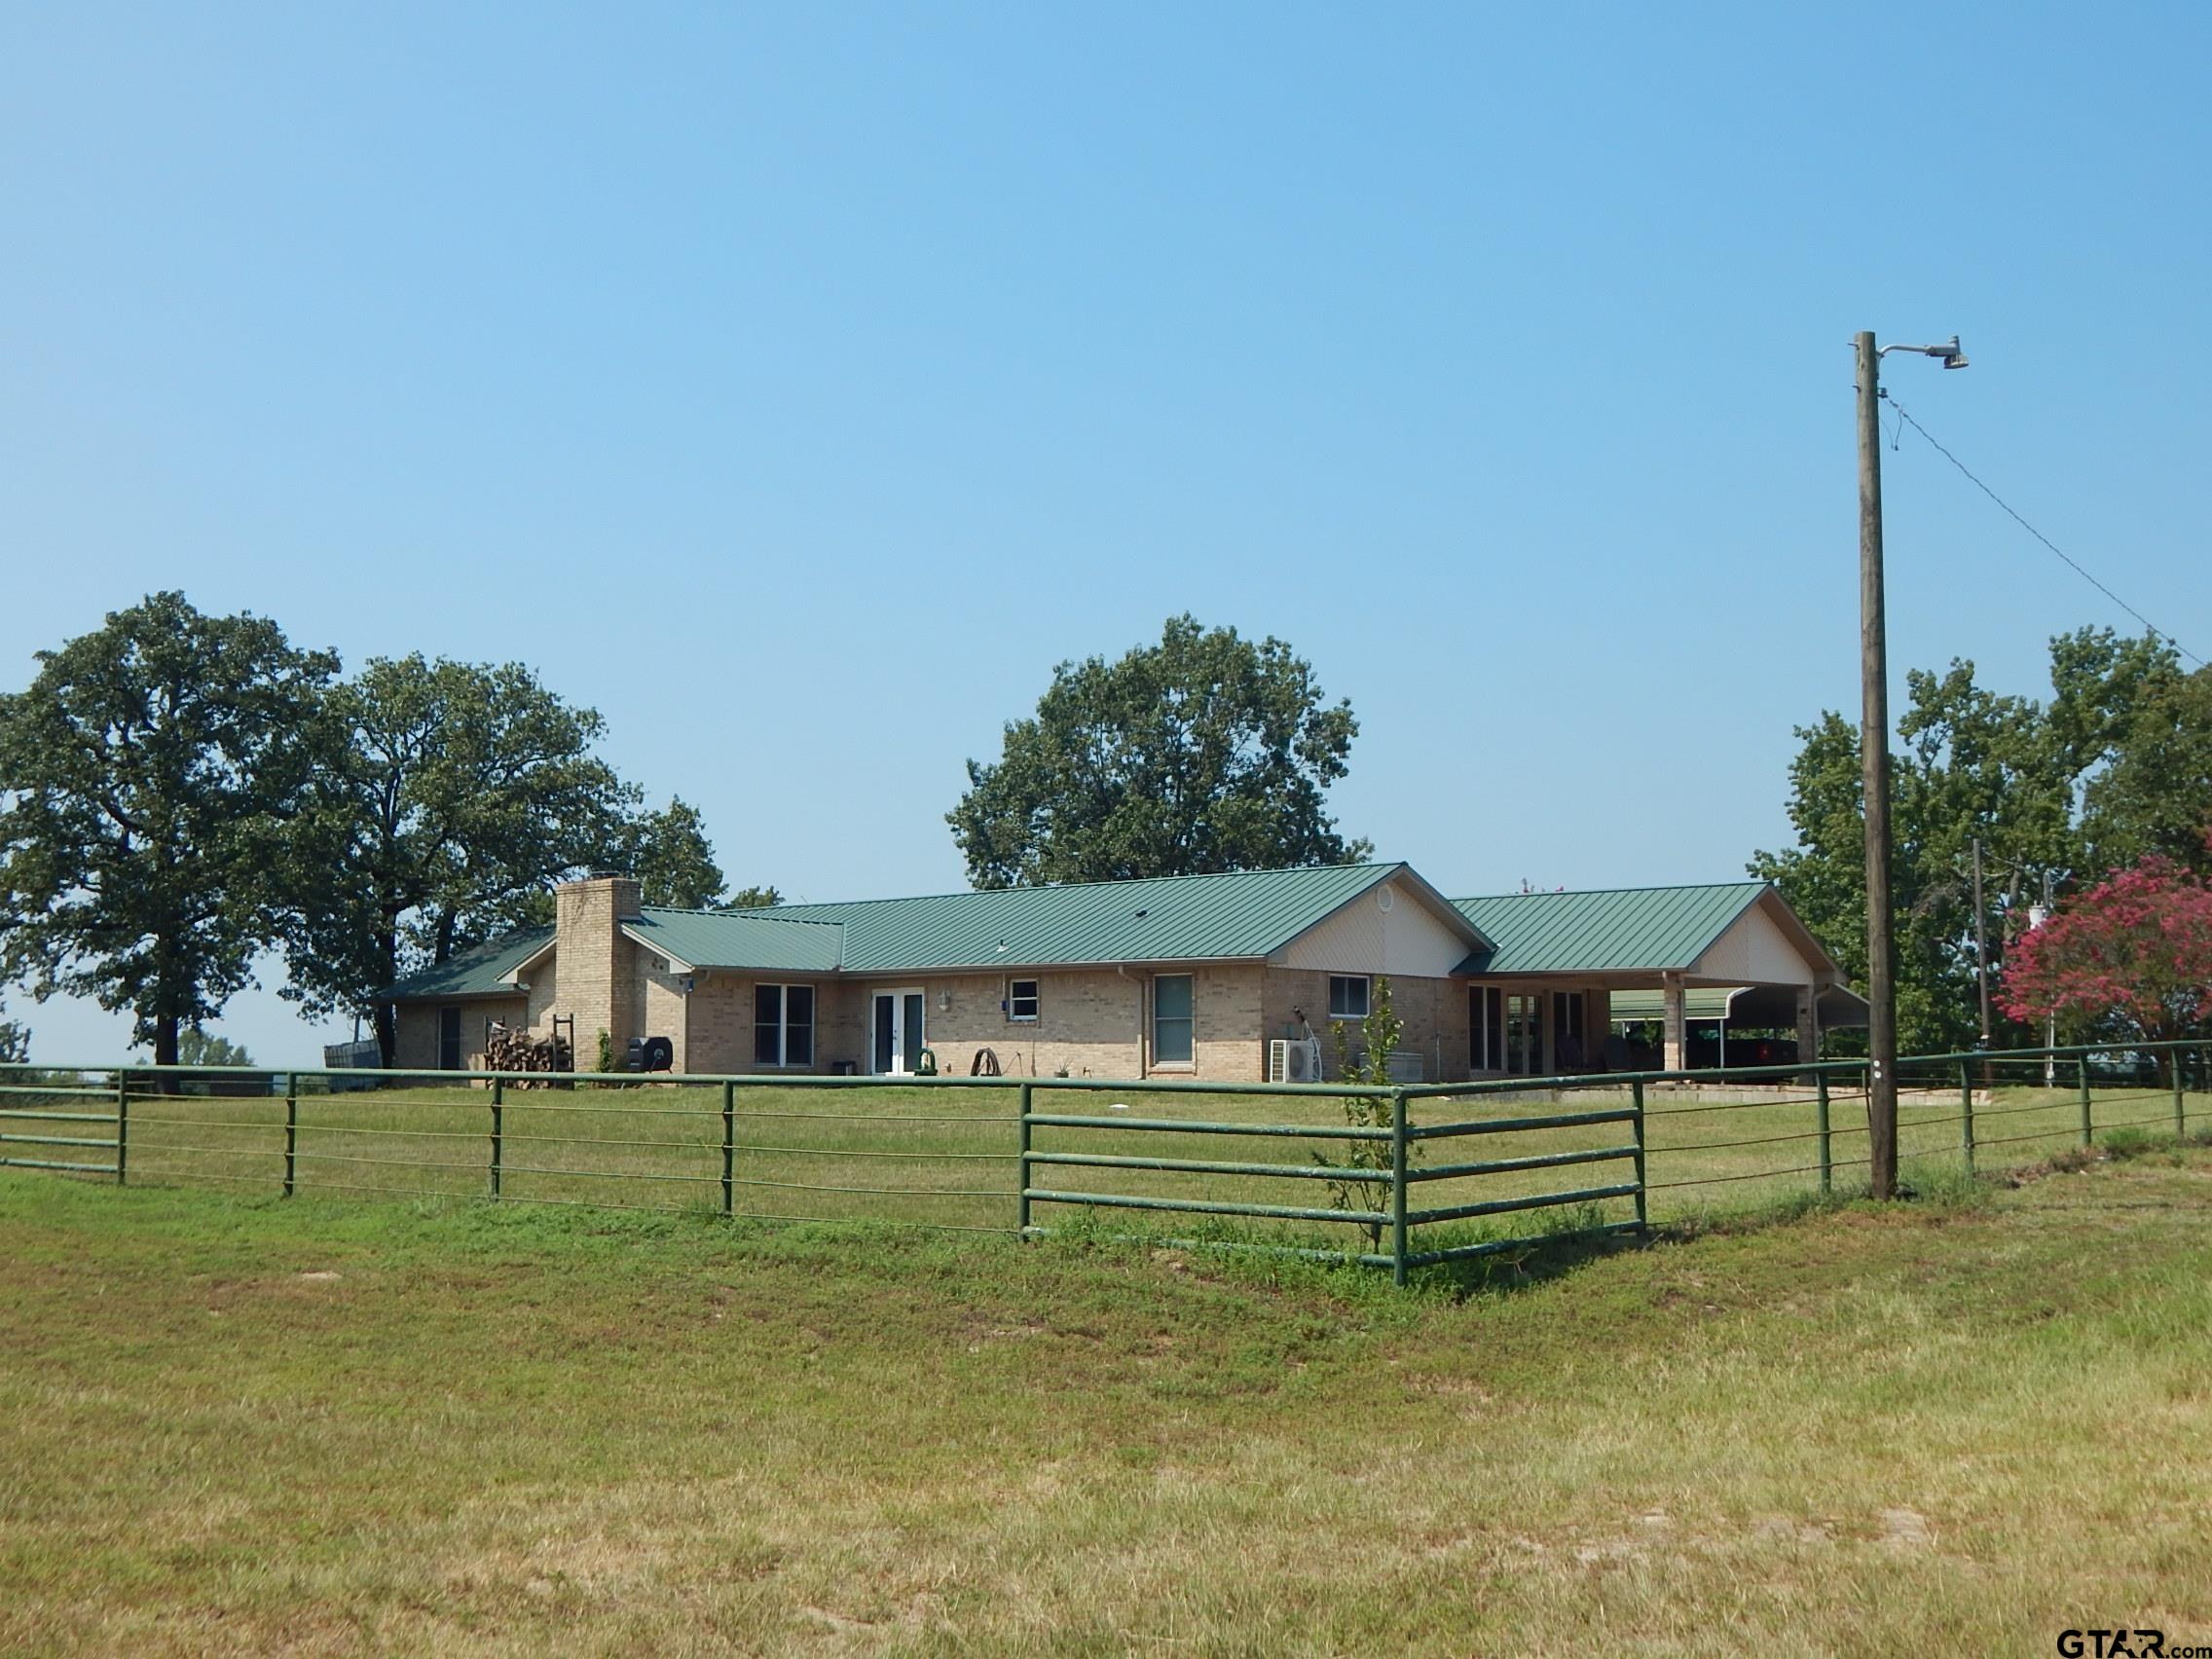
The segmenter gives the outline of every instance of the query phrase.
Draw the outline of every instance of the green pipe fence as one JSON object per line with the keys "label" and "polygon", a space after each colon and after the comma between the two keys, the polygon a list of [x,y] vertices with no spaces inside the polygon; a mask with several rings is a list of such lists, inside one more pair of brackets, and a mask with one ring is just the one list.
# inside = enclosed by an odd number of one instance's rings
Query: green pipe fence
{"label": "green pipe fence", "polygon": [[720,1205],[722,1215],[728,1216],[734,1213],[736,1118],[735,1107],[735,1084],[725,1081],[721,1086],[721,1142]]}
{"label": "green pipe fence", "polygon": [[[1389,1269],[1394,1276],[1558,1244],[1641,1235],[1719,1205],[1851,1191],[1844,1173],[1865,1167],[1867,1062],[1844,1059],[1712,1071],[1577,1075],[1379,1087],[1042,1078],[896,1078],[267,1070],[262,1068],[0,1066],[0,1166],[140,1182],[217,1182],[282,1195],[437,1197],[789,1222],[872,1222],[1027,1238],[1051,1236],[1077,1216],[1112,1217],[1149,1242],[1243,1249]],[[2200,1098],[2206,1080],[2204,1044],[2196,1040],[1910,1056],[1899,1061],[1899,1161],[1910,1168],[1949,1160],[1971,1174],[1997,1149],[2016,1161],[2134,1124],[2189,1132],[2193,1072]],[[1204,1220],[1198,1235],[1142,1232],[1147,1217]],[[2044,1087],[2045,1068],[2071,1065],[2071,1090]]]}
{"label": "green pipe fence", "polygon": [[282,1188],[282,1196],[287,1198],[294,1197],[296,1182],[298,1112],[296,1080],[288,1080],[285,1100],[284,1161]]}
{"label": "green pipe fence", "polygon": [[1974,1129],[1973,1119],[1974,1091],[1970,1062],[1962,1060],[1958,1064],[1961,1106],[1961,1148],[1964,1166],[1970,1176],[1974,1172]]}

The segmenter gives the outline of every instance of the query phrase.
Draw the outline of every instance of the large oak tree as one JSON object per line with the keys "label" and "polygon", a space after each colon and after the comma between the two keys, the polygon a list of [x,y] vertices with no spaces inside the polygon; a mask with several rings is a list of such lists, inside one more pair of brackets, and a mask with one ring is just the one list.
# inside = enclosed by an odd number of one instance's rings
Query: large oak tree
{"label": "large oak tree", "polygon": [[407,972],[547,913],[551,885],[613,858],[624,848],[635,793],[595,752],[604,724],[595,711],[569,705],[521,664],[481,665],[413,656],[371,660],[353,677],[330,689],[319,729],[321,767],[300,839],[307,852],[284,937],[292,980],[285,993],[314,1015],[349,1013],[370,1016],[387,1065],[395,1037],[390,1007],[375,994]]}
{"label": "large oak tree", "polygon": [[104,1008],[131,1013],[136,1041],[152,1043],[156,1063],[176,1062],[180,1030],[212,1018],[243,984],[298,866],[295,827],[309,799],[319,696],[338,665],[334,654],[294,649],[275,623],[249,615],[207,617],[172,591],[109,615],[101,628],[38,656],[39,670],[28,690],[0,696],[0,871],[7,925],[0,941],[0,969],[42,1000],[57,991],[92,996]]}
{"label": "large oak tree", "polygon": [[623,829],[620,856],[615,865],[638,879],[645,904],[693,909],[712,909],[725,904],[726,880],[715,858],[698,809],[674,796],[666,809],[636,814]]}
{"label": "large oak tree", "polygon": [[1358,724],[1347,702],[1326,703],[1309,666],[1280,640],[1247,641],[1231,628],[1206,629],[1187,613],[1166,622],[1161,642],[1109,662],[1100,656],[1059,665],[1033,717],[1008,723],[996,762],[968,761],[969,789],[947,817],[976,886],[983,888],[1340,863],[1366,856],[1370,845],[1342,837],[1326,809],[1326,789],[1343,776]]}

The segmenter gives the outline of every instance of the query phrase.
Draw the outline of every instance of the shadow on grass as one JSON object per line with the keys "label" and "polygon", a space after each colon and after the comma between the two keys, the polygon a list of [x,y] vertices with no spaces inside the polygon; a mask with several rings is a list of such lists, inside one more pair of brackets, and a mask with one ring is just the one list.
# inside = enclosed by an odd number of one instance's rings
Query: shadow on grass
{"label": "shadow on grass", "polygon": [[[1563,1207],[1541,1235],[1516,1236],[1500,1226],[1467,1225],[1422,1229],[1414,1240],[1417,1251],[1483,1246],[1483,1256],[1413,1269],[1406,1288],[1416,1300],[1520,1294],[1560,1279],[1604,1258],[1708,1237],[1734,1236],[1792,1226],[1825,1215],[1850,1211],[1970,1210],[1987,1205],[2002,1192],[2045,1174],[2212,1146],[2212,1131],[2198,1131],[2187,1139],[2128,1128],[2111,1131],[2090,1148],[2062,1154],[2040,1164],[1972,1173],[1943,1159],[1909,1160],[1900,1167],[1897,1204],[1876,1205],[1862,1182],[1701,1210],[1639,1232],[1622,1231],[1621,1218],[1598,1203]],[[1384,1269],[1354,1260],[1377,1246],[1363,1232],[1332,1251],[1310,1237],[1294,1242],[1225,1219],[1168,1231],[1132,1227],[1126,1218],[1085,1215],[1054,1227],[1043,1247],[1141,1258],[1230,1281],[1305,1289],[1366,1305],[1405,1299]]]}
{"label": "shadow on grass", "polygon": [[[1551,1283],[1604,1259],[1659,1246],[1788,1227],[1834,1212],[1896,1210],[1871,1203],[1863,1183],[1702,1209],[1638,1233],[1622,1232],[1621,1205],[1582,1204],[1551,1211],[1545,1233],[1516,1235],[1513,1218],[1419,1228],[1411,1241],[1417,1251],[1479,1246],[1484,1256],[1414,1269],[1405,1291],[1393,1286],[1388,1270],[1353,1259],[1377,1248],[1364,1228],[1349,1226],[1293,1234],[1213,1216],[1148,1230],[1124,1212],[1075,1211],[1026,1247],[1040,1252],[1124,1259],[1146,1272],[1178,1272],[1230,1284],[1319,1296],[1385,1317],[1428,1303],[1520,1294]],[[375,1242],[390,1254],[459,1250],[513,1263],[546,1247],[615,1252],[662,1243],[687,1247],[717,1241],[746,1254],[773,1258],[897,1256],[909,1271],[971,1262],[975,1252],[1007,1249],[1010,1235],[953,1233],[881,1220],[790,1221],[721,1216],[710,1206],[646,1212],[456,1196],[390,1203],[239,1198],[241,1206],[290,1216],[304,1235]],[[1962,1209],[1986,1204],[2006,1190],[2108,1162],[2173,1159],[2212,1147],[2212,1130],[2198,1129],[2186,1138],[2139,1128],[2115,1128],[2084,1149],[2069,1149],[2042,1161],[1967,1175],[1953,1161],[1909,1161],[1900,1173],[1899,1199],[1906,1207]],[[165,1187],[132,1188],[132,1198],[157,1202],[184,1189]]]}

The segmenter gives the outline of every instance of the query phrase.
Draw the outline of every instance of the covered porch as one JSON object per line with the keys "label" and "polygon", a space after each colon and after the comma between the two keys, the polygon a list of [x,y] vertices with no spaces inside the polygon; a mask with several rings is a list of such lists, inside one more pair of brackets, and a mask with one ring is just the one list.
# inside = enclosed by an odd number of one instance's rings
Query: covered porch
{"label": "covered porch", "polygon": [[1819,1057],[1825,1032],[1866,1025],[1866,1002],[1845,986],[1767,982],[1754,985],[1693,983],[1677,973],[1564,986],[1551,977],[1474,984],[1469,988],[1470,1074],[1477,1077],[1561,1076],[1600,1072],[1706,1069],[1737,1065],[1783,1064]]}
{"label": "covered porch", "polygon": [[[1693,888],[1526,893],[1458,903],[1493,943],[1460,967],[1469,984],[1470,1074],[1477,1077],[1549,1076],[1610,1071],[1691,1069],[1692,1064],[1759,1063],[1727,1054],[1730,1034],[1768,1033],[1762,1058],[1785,1065],[1819,1055],[1824,1031],[1865,1023],[1865,1004],[1844,985],[1842,971],[1772,886],[1751,882]],[[1711,1033],[1710,1054],[1693,1030],[1702,1022]],[[1632,1045],[1631,1033],[1653,1034]]]}
{"label": "covered porch", "polygon": [[[1614,1037],[1626,1047],[1629,1069],[1642,1069],[1645,1058],[1653,1068],[1686,1070],[1781,1063],[1819,1057],[1825,1034],[1835,1029],[1863,1028],[1867,1021],[1866,1001],[1843,985],[1812,987],[1788,985],[1718,986],[1682,984],[1675,989],[1678,1005],[1671,1011],[1667,986],[1619,990],[1610,997],[1609,1015]],[[1673,1060],[1664,1033],[1677,1032]],[[1777,1041],[1787,1037],[1788,1052],[1778,1051]],[[1655,1034],[1639,1042],[1640,1031]]]}

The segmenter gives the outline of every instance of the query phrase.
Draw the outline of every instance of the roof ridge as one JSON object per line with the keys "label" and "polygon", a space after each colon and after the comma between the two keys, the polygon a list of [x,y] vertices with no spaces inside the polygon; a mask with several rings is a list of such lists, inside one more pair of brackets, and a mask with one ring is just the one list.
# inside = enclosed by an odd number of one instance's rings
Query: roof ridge
{"label": "roof ridge", "polygon": [[811,917],[772,915],[771,911],[782,906],[768,906],[739,909],[720,909],[653,905],[640,905],[641,915],[650,912],[672,915],[731,919],[768,920],[802,926],[843,926],[840,922]]}
{"label": "roof ridge", "polygon": [[1492,899],[1583,897],[1637,893],[1717,891],[1758,887],[1771,887],[1773,883],[1762,878],[1747,878],[1739,881],[1661,884],[1587,889],[1540,889],[1504,893],[1466,895],[1451,900],[1453,903],[1474,903]]}
{"label": "roof ridge", "polygon": [[[1272,866],[1262,869],[1188,872],[1172,875],[1120,877],[1079,882],[1047,882],[997,888],[974,888],[944,893],[836,901],[803,901],[772,908],[847,908],[865,905],[921,903],[933,900],[977,897],[989,895],[1046,891],[1060,892],[1149,883],[1203,881],[1244,876],[1302,873],[1322,870],[1375,870],[1407,867],[1403,861],[1366,861],[1348,864]],[[753,915],[764,913],[768,906],[757,910],[714,913]]]}

